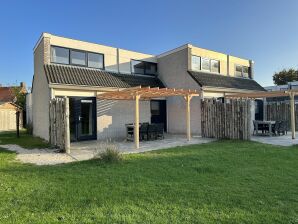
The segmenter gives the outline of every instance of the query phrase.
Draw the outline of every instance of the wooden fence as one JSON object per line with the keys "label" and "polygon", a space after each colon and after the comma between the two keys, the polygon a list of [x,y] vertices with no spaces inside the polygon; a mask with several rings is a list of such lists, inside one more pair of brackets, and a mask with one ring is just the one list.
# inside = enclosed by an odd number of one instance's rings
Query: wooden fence
{"label": "wooden fence", "polygon": [[66,102],[65,98],[55,98],[50,101],[50,144],[61,149],[64,149],[65,145],[65,135],[66,115]]}
{"label": "wooden fence", "polygon": [[[266,120],[272,120],[277,121],[281,120],[282,121],[286,121],[288,131],[290,131],[291,127],[290,123],[291,121],[290,107],[290,103],[284,102],[276,102],[272,103],[267,103],[266,112],[267,116]],[[298,129],[298,106],[296,103],[295,108],[295,125],[297,131]]]}
{"label": "wooden fence", "polygon": [[206,99],[201,101],[201,117],[202,137],[216,138],[221,139],[238,139],[249,140],[251,135],[251,127],[252,123],[251,118],[251,100],[226,100],[226,102],[217,101],[214,99]]}

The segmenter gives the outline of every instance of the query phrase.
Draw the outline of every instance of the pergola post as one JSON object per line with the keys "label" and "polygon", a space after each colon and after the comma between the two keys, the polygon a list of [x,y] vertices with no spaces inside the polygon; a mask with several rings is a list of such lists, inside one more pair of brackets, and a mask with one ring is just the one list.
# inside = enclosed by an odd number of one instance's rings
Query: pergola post
{"label": "pergola post", "polygon": [[290,92],[290,103],[291,119],[291,127],[292,135],[292,139],[295,139],[295,94],[292,92]]}
{"label": "pergola post", "polygon": [[69,114],[70,114],[69,111],[69,98],[67,97],[65,97],[65,135],[64,144],[65,152],[69,154],[70,152],[70,131]]}
{"label": "pergola post", "polygon": [[190,101],[192,96],[191,95],[187,95],[185,96],[186,104],[186,121],[187,141],[190,141],[191,139],[191,135],[190,120]]}
{"label": "pergola post", "polygon": [[139,149],[139,103],[140,95],[135,95],[135,117],[134,132],[134,136],[135,148],[138,149]]}

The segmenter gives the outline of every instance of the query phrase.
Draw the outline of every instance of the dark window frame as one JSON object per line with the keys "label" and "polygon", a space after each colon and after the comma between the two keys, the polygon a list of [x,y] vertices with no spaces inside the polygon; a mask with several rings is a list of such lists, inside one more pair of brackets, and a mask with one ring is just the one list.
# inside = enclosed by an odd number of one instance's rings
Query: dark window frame
{"label": "dark window frame", "polygon": [[193,70],[193,62],[192,58],[194,57],[199,58],[200,66],[199,64],[199,68],[198,72],[199,71],[203,70],[201,68],[202,61],[202,57],[200,56],[195,55],[191,55],[191,69],[194,71],[198,71],[197,70]]}
{"label": "dark window frame", "polygon": [[[81,50],[77,50],[71,49],[70,52],[70,64],[76,66],[88,67],[87,56],[87,52]],[[86,54],[85,55],[85,59],[84,62],[85,60],[85,65],[80,64],[72,63],[72,52],[78,52]]]}
{"label": "dark window frame", "polygon": [[[130,64],[131,74],[135,75],[139,75],[152,76],[152,77],[157,76],[157,70],[158,72],[157,68],[158,70],[157,65],[157,63],[151,62],[140,60],[135,59],[131,59],[130,62]],[[137,73],[133,72],[134,68],[133,70],[133,65],[132,63],[133,61],[142,62],[144,63],[144,72],[142,73]],[[154,74],[146,73],[146,64],[152,64],[156,66],[156,74]]]}
{"label": "dark window frame", "polygon": [[[210,72],[215,73],[221,74],[220,73],[220,60],[214,59],[210,59]],[[218,72],[213,72],[212,69],[212,61],[218,62]]]}
{"label": "dark window frame", "polygon": [[[50,52],[50,59],[51,63],[65,65],[70,65],[70,50],[69,48],[53,45],[51,45]],[[68,63],[64,63],[54,62],[53,59],[53,51],[52,49],[55,48],[59,48],[68,50]]]}
{"label": "dark window frame", "polygon": [[[100,53],[91,52],[87,52],[86,56],[87,58],[87,67],[96,69],[100,69],[104,70],[105,68],[105,63],[103,62],[105,62],[104,58],[104,54]],[[103,59],[102,64],[102,68],[92,67],[94,66],[89,66],[89,54],[95,54],[103,56],[102,57],[102,61]]]}
{"label": "dark window frame", "polygon": [[[240,78],[251,79],[251,68],[248,66],[237,64],[235,64],[234,71],[234,76]],[[241,68],[241,76],[236,76],[236,70],[237,66],[240,66]],[[248,77],[244,77],[244,67],[246,67],[248,71]]]}
{"label": "dark window frame", "polygon": [[[55,64],[68,65],[78,66],[79,67],[83,67],[96,69],[105,70],[105,55],[102,53],[94,52],[90,51],[86,51],[78,49],[63,47],[55,45],[51,45],[50,48],[51,48],[50,52],[51,51],[50,59],[51,63]],[[52,59],[52,48],[54,47],[66,49],[69,51],[69,56],[68,60],[69,62],[68,64],[55,62]],[[88,62],[88,53],[91,53],[101,55],[103,59],[103,66],[102,68],[90,67],[89,67]],[[74,64],[71,63],[71,51],[75,51],[84,52],[85,54],[86,65]]]}
{"label": "dark window frame", "polygon": [[[201,71],[204,71],[217,74],[220,74],[221,68],[221,64],[219,59],[215,59],[206,57],[201,57],[201,63],[200,62],[201,66]],[[212,63],[210,62],[214,61],[218,62],[219,67],[218,68],[218,72],[213,72],[212,70],[212,66],[211,68]],[[202,64],[203,65],[202,61],[205,59],[207,59],[209,63],[209,70],[205,69],[203,69],[203,68]]]}

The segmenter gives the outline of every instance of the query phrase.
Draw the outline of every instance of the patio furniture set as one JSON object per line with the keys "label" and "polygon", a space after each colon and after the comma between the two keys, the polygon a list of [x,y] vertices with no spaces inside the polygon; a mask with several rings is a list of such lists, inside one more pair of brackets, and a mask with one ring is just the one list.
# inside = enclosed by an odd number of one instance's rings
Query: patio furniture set
{"label": "patio furniture set", "polygon": [[[140,123],[139,126],[139,130],[140,140],[142,141],[147,140],[145,141],[151,140],[164,139],[164,124],[162,123],[154,124],[150,124],[147,122],[143,123]],[[127,140],[129,141],[133,141],[134,139],[134,124],[126,124]]]}
{"label": "patio furniture set", "polygon": [[259,131],[261,131],[261,134],[264,135],[273,136],[271,135],[277,136],[278,134],[278,136],[282,134],[282,135],[286,135],[287,133],[287,122],[285,121],[265,121],[255,120],[253,121],[254,129],[253,134],[256,135],[260,135]]}

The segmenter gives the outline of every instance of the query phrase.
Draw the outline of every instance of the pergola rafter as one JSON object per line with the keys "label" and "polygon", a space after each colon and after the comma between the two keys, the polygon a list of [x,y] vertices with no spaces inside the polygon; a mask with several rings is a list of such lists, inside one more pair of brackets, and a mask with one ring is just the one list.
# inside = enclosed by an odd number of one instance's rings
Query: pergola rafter
{"label": "pergola rafter", "polygon": [[297,95],[298,94],[298,90],[289,90],[285,91],[273,91],[267,92],[263,91],[257,92],[247,93],[243,93],[231,94],[225,95],[225,98],[248,98],[252,99],[261,98],[271,98],[288,96],[290,97],[291,117],[291,125],[292,139],[295,139],[295,95]]}
{"label": "pergola rafter", "polygon": [[193,96],[199,96],[199,93],[195,90],[189,90],[170,88],[165,88],[153,87],[155,88],[138,86],[134,87],[125,89],[119,89],[115,91],[102,93],[97,95],[97,99],[112,100],[135,100],[135,115],[134,136],[135,146],[138,150],[139,146],[139,100],[148,100],[156,98],[168,97],[175,96],[182,96],[186,101],[186,119],[187,135],[187,139],[189,142],[191,138],[190,123],[190,101]]}

